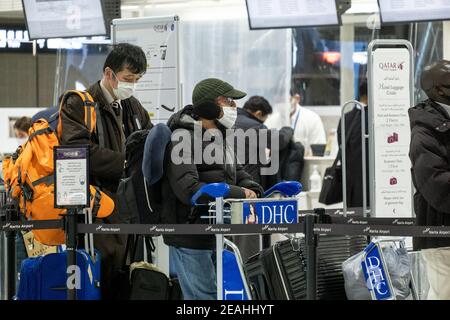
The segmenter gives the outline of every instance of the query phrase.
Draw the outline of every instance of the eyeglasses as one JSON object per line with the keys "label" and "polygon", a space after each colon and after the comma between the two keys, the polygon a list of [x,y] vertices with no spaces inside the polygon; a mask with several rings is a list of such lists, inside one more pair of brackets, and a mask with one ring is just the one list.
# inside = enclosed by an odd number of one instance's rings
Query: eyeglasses
{"label": "eyeglasses", "polygon": [[234,101],[233,98],[227,97],[225,97],[225,99],[227,103],[227,104],[232,105]]}

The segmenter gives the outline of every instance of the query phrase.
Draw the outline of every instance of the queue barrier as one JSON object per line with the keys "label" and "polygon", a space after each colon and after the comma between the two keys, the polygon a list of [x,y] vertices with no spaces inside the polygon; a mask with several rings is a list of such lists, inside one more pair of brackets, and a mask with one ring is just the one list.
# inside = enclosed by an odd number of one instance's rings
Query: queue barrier
{"label": "queue barrier", "polygon": [[[354,215],[343,216],[341,209],[337,210],[315,209],[317,210],[298,210],[299,223],[287,224],[214,224],[159,224],[155,225],[147,224],[91,224],[81,223],[77,225],[77,234],[138,234],[155,236],[164,235],[214,235],[222,237],[226,235],[280,234],[302,234],[306,237],[307,251],[307,261],[311,261],[307,268],[307,285],[308,299],[316,299],[316,249],[319,235],[361,235],[371,237],[430,237],[445,238],[450,237],[450,227],[444,226],[414,226],[415,218],[371,218]],[[14,221],[7,222],[0,221],[0,232],[10,232],[40,229],[48,229],[65,228],[65,218],[57,220],[47,220],[22,222]]]}

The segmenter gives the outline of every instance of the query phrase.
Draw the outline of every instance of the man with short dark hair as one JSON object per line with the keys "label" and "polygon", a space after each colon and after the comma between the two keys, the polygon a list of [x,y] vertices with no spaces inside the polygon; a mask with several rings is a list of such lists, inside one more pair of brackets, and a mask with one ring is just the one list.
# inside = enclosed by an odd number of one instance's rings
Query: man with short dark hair
{"label": "man with short dark hair", "polygon": [[[252,176],[253,180],[260,184],[266,190],[283,178],[281,174],[283,171],[284,164],[280,162],[280,168],[276,175],[268,176],[262,175],[261,170],[267,163],[267,158],[261,158],[261,154],[266,154],[259,149],[264,146],[260,145],[259,140],[260,134],[267,135],[267,148],[271,148],[272,137],[271,132],[264,124],[268,117],[273,111],[272,107],[268,100],[261,96],[253,96],[247,100],[242,108],[238,108],[238,114],[235,127],[244,131],[245,139],[245,158],[242,163],[244,170]],[[252,236],[247,235],[243,236],[234,236],[233,240],[238,246],[244,261],[261,250],[261,249],[270,245],[270,236],[264,236],[262,239],[264,243],[260,243],[260,237],[256,235]],[[278,132],[278,145],[275,150],[270,151],[279,153],[282,158],[287,160],[284,150],[286,150],[293,137],[293,129],[290,127],[282,127]],[[250,160],[255,150],[258,156],[255,163]],[[248,134],[250,130],[255,130],[255,135]],[[238,144],[238,155],[240,146]]]}
{"label": "man with short dark hair", "polygon": [[259,120],[261,124],[265,122],[270,114],[272,114],[273,110],[269,102],[264,97],[260,96],[253,96],[244,104],[242,112],[238,110],[238,115],[241,114],[245,115],[247,113],[251,114],[255,118]]}
{"label": "man with short dark hair", "polygon": [[[61,145],[90,145],[90,182],[95,185],[114,198],[123,171],[125,159],[125,140],[133,132],[137,130],[148,129],[152,126],[148,113],[133,95],[136,84],[147,70],[147,61],[144,53],[141,48],[130,44],[117,44],[107,57],[103,69],[103,78],[91,86],[87,91],[93,98],[96,103],[96,112],[97,116],[95,133],[91,134],[84,121],[85,114],[83,103],[78,95],[71,95],[61,109],[60,121],[62,125]],[[106,299],[111,298],[115,290],[113,286],[115,276],[120,267],[124,253],[126,238],[118,235],[97,235],[95,241],[95,245],[102,255],[102,297]],[[121,223],[116,209],[109,218],[103,220],[107,223]]]}
{"label": "man with short dark hair", "polygon": [[[271,132],[264,123],[272,113],[273,111],[272,107],[268,100],[261,96],[253,96],[245,103],[242,109],[238,108],[238,112],[235,128],[244,130],[246,133],[250,128],[256,131],[256,136],[259,137],[260,131],[263,130],[267,130],[267,144],[268,149],[271,149]],[[250,153],[255,147],[260,148],[258,140],[250,141],[247,137],[245,148],[246,155],[245,160],[243,163],[245,171],[252,175],[253,179],[267,189],[279,180],[285,180],[286,177],[281,176],[277,177],[270,177],[270,181],[266,179],[267,177],[261,175],[261,169],[266,163],[266,159],[258,159],[257,163],[249,163]],[[277,149],[273,152],[283,152],[293,138],[294,130],[291,128],[286,126],[276,130],[278,131],[278,144]],[[283,171],[284,164],[280,163],[280,171]]]}

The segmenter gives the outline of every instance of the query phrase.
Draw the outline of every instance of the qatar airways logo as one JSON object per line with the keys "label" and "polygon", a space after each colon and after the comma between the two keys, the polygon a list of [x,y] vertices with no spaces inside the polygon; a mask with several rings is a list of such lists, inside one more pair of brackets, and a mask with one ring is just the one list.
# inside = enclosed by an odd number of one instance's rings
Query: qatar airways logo
{"label": "qatar airways logo", "polygon": [[401,63],[393,62],[380,62],[379,64],[379,68],[384,71],[403,71],[405,67],[405,65],[404,67],[405,62],[399,62]]}
{"label": "qatar airways logo", "polygon": [[166,24],[161,24],[159,25],[155,25],[153,28],[155,32],[161,32],[159,33],[166,32],[168,31],[168,25]]}

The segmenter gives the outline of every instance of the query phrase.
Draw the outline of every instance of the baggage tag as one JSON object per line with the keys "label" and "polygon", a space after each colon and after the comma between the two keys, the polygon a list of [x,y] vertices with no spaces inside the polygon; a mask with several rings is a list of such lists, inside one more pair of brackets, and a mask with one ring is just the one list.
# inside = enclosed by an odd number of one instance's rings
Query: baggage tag
{"label": "baggage tag", "polygon": [[361,263],[361,265],[368,289],[371,295],[373,300],[394,300],[393,290],[391,281],[384,259],[383,253],[379,243],[371,242],[366,248],[364,257]]}
{"label": "baggage tag", "polygon": [[57,247],[55,246],[48,246],[43,244],[39,242],[34,238],[34,234],[30,231],[28,232],[23,232],[23,238],[28,258],[29,257],[35,257],[52,253],[57,253]]}

